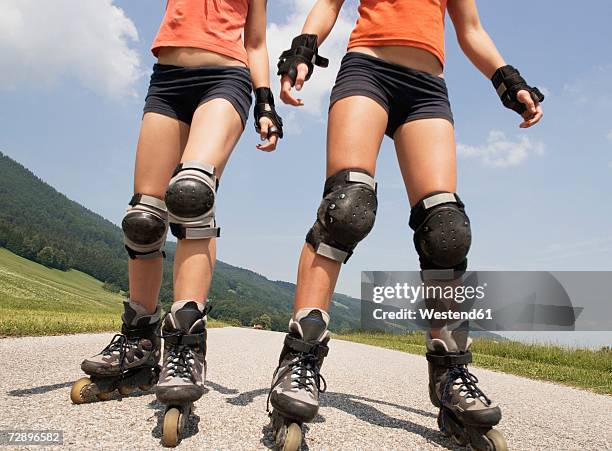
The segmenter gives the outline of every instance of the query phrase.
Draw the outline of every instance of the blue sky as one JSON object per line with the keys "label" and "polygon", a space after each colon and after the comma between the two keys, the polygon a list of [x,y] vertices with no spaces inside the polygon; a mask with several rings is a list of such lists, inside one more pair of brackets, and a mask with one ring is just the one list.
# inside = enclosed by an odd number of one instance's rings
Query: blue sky
{"label": "blue sky", "polygon": [[[612,171],[612,58],[610,54],[612,3],[606,0],[591,0],[587,9],[575,5],[560,9],[558,2],[516,0],[509,9],[496,2],[480,2],[481,19],[508,62],[520,68],[528,80],[546,91],[544,122],[534,130],[520,131],[518,116],[502,107],[490,84],[469,63],[457,47],[450,21],[447,34],[447,80],[456,121],[459,149],[459,190],[473,223],[474,240],[470,260],[473,269],[612,270],[612,217],[609,197]],[[23,164],[61,192],[118,224],[132,192],[133,159],[150,68],[154,61],[148,50],[164,11],[164,1],[58,0],[50,4],[9,0],[0,21],[0,150]],[[276,153],[266,154],[254,149],[257,138],[250,122],[231,159],[219,192],[218,219],[223,231],[219,246],[219,259],[251,269],[274,279],[294,281],[299,252],[320,200],[324,178],[325,130],[328,95],[355,16],[356,2],[347,0],[335,33],[320,51],[334,60],[329,69],[317,71],[302,93],[307,106],[298,112],[280,108],[289,128]],[[390,139],[386,138],[380,155],[378,173],[380,207],[375,228],[343,270],[337,290],[358,297],[361,270],[417,270],[417,260],[408,223],[409,208]],[[273,61],[299,30],[311,1],[295,0],[270,1],[270,47]]]}

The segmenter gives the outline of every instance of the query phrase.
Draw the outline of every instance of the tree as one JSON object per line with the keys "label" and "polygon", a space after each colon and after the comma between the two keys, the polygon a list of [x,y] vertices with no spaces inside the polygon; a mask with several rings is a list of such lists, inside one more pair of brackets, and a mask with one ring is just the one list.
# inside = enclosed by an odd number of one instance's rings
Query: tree
{"label": "tree", "polygon": [[113,293],[120,293],[121,289],[120,288],[116,283],[108,281],[105,281],[103,285],[103,289]]}
{"label": "tree", "polygon": [[49,246],[45,246],[36,255],[38,262],[45,266],[50,267],[54,267],[55,257],[53,248]]}
{"label": "tree", "polygon": [[262,327],[260,328],[267,330],[271,330],[272,324],[272,320],[270,316],[266,313],[263,313],[257,318],[253,320],[253,326],[257,326],[258,325]]}

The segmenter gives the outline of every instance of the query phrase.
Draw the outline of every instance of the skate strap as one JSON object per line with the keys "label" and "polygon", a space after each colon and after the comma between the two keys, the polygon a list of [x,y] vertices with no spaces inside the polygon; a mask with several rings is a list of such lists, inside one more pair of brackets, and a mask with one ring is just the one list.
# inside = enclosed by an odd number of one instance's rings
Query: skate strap
{"label": "skate strap", "polygon": [[163,335],[164,342],[175,345],[185,345],[192,346],[196,345],[203,346],[205,343],[205,334],[191,334],[173,333],[168,334]]}
{"label": "skate strap", "polygon": [[466,365],[472,362],[472,353],[469,351],[465,351],[467,352],[461,353],[441,355],[430,352],[426,352],[426,357],[427,361],[437,366],[450,367],[460,365]]}
{"label": "skate strap", "polygon": [[329,348],[325,345],[318,343],[312,344],[298,338],[287,335],[285,338],[284,344],[292,350],[296,352],[303,353],[313,354],[317,358],[322,358],[327,356]]}
{"label": "skate strap", "polygon": [[125,324],[122,325],[121,332],[128,337],[134,337],[147,338],[151,336],[156,334],[160,324],[159,321],[157,321],[143,328],[135,328],[129,327]]}

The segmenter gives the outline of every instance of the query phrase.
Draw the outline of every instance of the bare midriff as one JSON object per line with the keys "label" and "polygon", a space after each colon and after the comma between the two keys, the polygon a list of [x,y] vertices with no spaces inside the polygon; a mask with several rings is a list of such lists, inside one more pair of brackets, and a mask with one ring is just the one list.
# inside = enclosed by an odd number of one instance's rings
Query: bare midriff
{"label": "bare midriff", "polygon": [[429,51],[420,48],[408,46],[374,46],[370,47],[362,46],[348,48],[348,52],[359,52],[399,65],[429,73],[436,76],[443,77],[443,67],[439,59]]}
{"label": "bare midriff", "polygon": [[158,58],[158,63],[163,64],[187,67],[218,66],[230,66],[247,67],[244,63],[234,58],[204,49],[189,47],[163,47],[159,49]]}

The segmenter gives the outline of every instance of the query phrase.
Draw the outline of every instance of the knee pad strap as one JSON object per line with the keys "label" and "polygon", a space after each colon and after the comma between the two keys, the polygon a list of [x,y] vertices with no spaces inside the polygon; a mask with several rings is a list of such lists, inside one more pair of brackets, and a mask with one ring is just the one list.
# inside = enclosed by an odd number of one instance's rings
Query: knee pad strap
{"label": "knee pad strap", "polygon": [[162,200],[152,196],[136,193],[130,201],[129,206],[122,221],[122,225],[124,244],[130,258],[133,259],[147,259],[156,258],[165,256],[163,249],[165,243],[168,225],[168,214],[166,206]]}
{"label": "knee pad strap", "polygon": [[339,172],[328,178],[325,184],[323,199],[318,209],[316,222],[308,233],[306,240],[318,254],[339,262],[346,263],[352,254],[357,244],[366,237],[373,227],[377,208],[376,183],[372,177],[360,169],[347,169]]}
{"label": "knee pad strap", "polygon": [[218,184],[214,166],[194,161],[186,161],[177,167],[166,191],[166,203],[168,207],[171,231],[178,239],[206,239],[220,236],[220,229],[216,226],[215,215],[215,207],[216,191]]}

